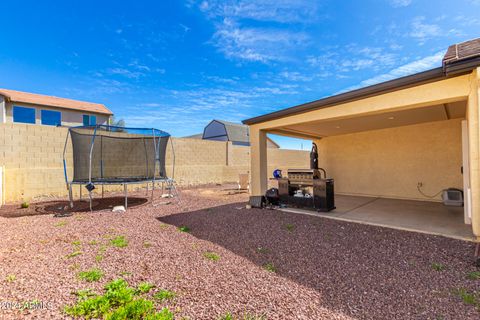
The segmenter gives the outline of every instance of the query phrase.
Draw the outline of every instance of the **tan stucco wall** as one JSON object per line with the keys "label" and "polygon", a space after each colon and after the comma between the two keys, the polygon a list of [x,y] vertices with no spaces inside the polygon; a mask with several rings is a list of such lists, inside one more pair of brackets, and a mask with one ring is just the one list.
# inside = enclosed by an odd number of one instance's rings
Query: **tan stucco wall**
{"label": "tan stucco wall", "polygon": [[[6,202],[29,200],[33,198],[54,195],[67,196],[64,179],[62,158],[67,129],[54,127],[23,124],[6,123],[0,125],[0,167],[4,167],[5,180],[4,187],[4,194]],[[178,184],[185,185],[232,182],[238,181],[238,174],[250,172],[250,147],[233,146],[230,142],[222,142],[182,138],[172,138],[175,154],[175,173],[174,177]],[[277,167],[308,166],[308,152],[290,150],[270,149],[269,153],[272,170]],[[173,155],[170,143],[167,148],[167,172],[171,177]],[[67,144],[67,161],[71,164],[71,145]],[[74,187],[74,193],[78,195],[78,187]],[[71,169],[67,174],[72,175]]]}
{"label": "tan stucco wall", "polygon": [[108,122],[109,116],[107,115],[71,110],[58,108],[43,106],[22,103],[18,103],[6,102],[6,123],[13,123],[13,106],[19,106],[31,108],[36,108],[36,124],[41,124],[41,110],[47,110],[60,111],[62,114],[62,125],[67,126],[78,126],[83,124],[83,115],[95,115],[97,118],[97,124],[107,124]]}
{"label": "tan stucco wall", "polygon": [[[463,189],[463,183],[461,171],[462,161],[461,128],[461,119],[443,121],[349,134],[324,138],[318,141],[319,151],[319,164],[327,170],[328,176],[335,179],[335,187],[336,193],[422,200],[432,200],[421,195],[417,189],[417,183],[422,181],[423,185],[422,191],[428,195],[432,195],[445,188],[452,187]],[[440,194],[434,199],[441,200]]]}

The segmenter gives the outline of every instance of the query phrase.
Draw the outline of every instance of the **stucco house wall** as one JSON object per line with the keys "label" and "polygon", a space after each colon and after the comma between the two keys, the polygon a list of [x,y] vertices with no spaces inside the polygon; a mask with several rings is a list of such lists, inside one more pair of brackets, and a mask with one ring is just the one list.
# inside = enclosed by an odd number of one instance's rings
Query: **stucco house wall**
{"label": "stucco house wall", "polygon": [[25,103],[9,102],[4,102],[5,106],[5,112],[6,116],[4,122],[9,123],[13,123],[13,106],[17,106],[30,108],[34,108],[36,111],[36,124],[41,124],[41,110],[47,110],[60,111],[62,115],[62,126],[78,126],[83,124],[83,115],[92,115],[96,116],[97,124],[108,124],[109,116],[104,114],[92,113],[94,112],[79,111],[54,107],[44,106]]}
{"label": "stucco house wall", "polygon": [[329,177],[335,178],[335,191],[339,194],[357,195],[420,200],[441,200],[440,194],[433,199],[423,196],[417,189],[417,185],[420,181],[424,186],[420,189],[428,195],[433,195],[443,189],[451,187],[463,189],[463,179],[461,171],[462,161],[462,138],[461,119],[454,119],[420,124],[328,137],[318,140],[319,154],[319,165],[326,169]]}

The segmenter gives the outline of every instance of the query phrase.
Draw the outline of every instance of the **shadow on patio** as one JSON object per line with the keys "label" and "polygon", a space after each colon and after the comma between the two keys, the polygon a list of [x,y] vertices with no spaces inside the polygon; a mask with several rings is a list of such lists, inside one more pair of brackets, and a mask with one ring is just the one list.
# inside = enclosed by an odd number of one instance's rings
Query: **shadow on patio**
{"label": "shadow on patio", "polygon": [[[474,270],[472,259],[474,247],[472,243],[441,237],[384,228],[271,210],[244,209],[244,203],[236,203],[190,212],[181,213],[158,218],[162,222],[177,226],[188,226],[192,235],[223,247],[237,255],[244,257],[260,267],[270,263],[276,268],[277,275],[291,279],[302,285],[317,290],[322,296],[322,305],[330,309],[340,311],[355,317],[364,318],[373,314],[388,315],[395,318],[432,318],[450,316],[465,319],[475,318],[478,314],[474,307],[465,305],[451,291],[461,288],[475,290],[476,282],[466,279],[466,274]],[[446,270],[436,271],[434,265],[442,265]]]}

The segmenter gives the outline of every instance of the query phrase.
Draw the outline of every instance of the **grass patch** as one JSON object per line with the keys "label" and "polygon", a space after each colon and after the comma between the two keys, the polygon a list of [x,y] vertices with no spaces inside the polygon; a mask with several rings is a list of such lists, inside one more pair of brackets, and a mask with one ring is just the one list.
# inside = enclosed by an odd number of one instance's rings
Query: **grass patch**
{"label": "grass patch", "polygon": [[273,265],[275,264],[269,262],[269,263],[264,264],[263,267],[266,270],[270,272],[274,272],[273,273],[277,272],[277,268]]}
{"label": "grass patch", "polygon": [[103,255],[101,254],[97,254],[95,257],[95,261],[98,263],[102,261],[103,261]]}
{"label": "grass patch", "polygon": [[168,290],[162,289],[160,290],[154,294],[154,298],[162,302],[174,299],[176,297],[176,293]]}
{"label": "grass patch", "polygon": [[79,250],[75,251],[65,256],[65,257],[69,259],[80,255],[84,253],[81,251],[77,251]]}
{"label": "grass patch", "polygon": [[119,248],[123,248],[128,246],[128,242],[125,238],[124,236],[117,236],[110,240],[110,244],[115,247]]}
{"label": "grass patch", "polygon": [[218,261],[220,258],[221,257],[217,254],[213,252],[205,252],[204,251],[203,256],[206,258],[212,261]]}
{"label": "grass patch", "polygon": [[234,320],[234,318],[232,314],[228,312],[229,313],[227,313],[224,315],[219,317],[218,320]]}
{"label": "grass patch", "polygon": [[57,227],[63,227],[67,225],[67,222],[65,221],[61,221],[57,223],[54,225]]}
{"label": "grass patch", "polygon": [[92,240],[88,242],[88,244],[93,246],[98,244],[98,241],[96,240]]}
{"label": "grass patch", "polygon": [[178,226],[178,230],[181,232],[185,232],[188,233],[190,232],[190,228],[187,226],[180,226],[179,228]]}
{"label": "grass patch", "polygon": [[284,227],[287,231],[292,232],[294,231],[295,227],[295,226],[296,225],[292,224],[288,223],[290,224],[285,224]]}
{"label": "grass patch", "polygon": [[478,292],[470,292],[463,288],[454,291],[455,295],[457,295],[464,303],[469,305],[473,305],[480,309],[480,293]]}
{"label": "grass patch", "polygon": [[438,271],[444,271],[446,269],[445,265],[444,265],[440,263],[432,263],[431,266],[433,270]]}
{"label": "grass patch", "polygon": [[470,272],[467,274],[467,278],[471,280],[479,280],[480,278],[480,271],[472,271],[474,272]]}
{"label": "grass patch", "polygon": [[29,208],[29,206],[30,206],[28,202],[22,202],[21,204],[21,208],[24,209]]}
{"label": "grass patch", "polygon": [[88,319],[92,318],[115,319],[133,319],[170,320],[174,320],[174,314],[167,308],[163,308],[161,311],[157,312],[153,301],[139,297],[137,290],[128,286],[128,283],[122,279],[118,279],[108,283],[105,287],[105,293],[102,295],[94,294],[91,292],[84,292],[78,296],[77,304],[64,307],[64,312],[68,315],[74,317],[79,317]]}
{"label": "grass patch", "polygon": [[8,282],[10,282],[10,283],[15,281],[16,279],[16,275],[12,274],[10,274],[6,276],[5,280]]}
{"label": "grass patch", "polygon": [[143,282],[139,284],[137,288],[137,292],[145,294],[151,291],[155,286],[152,284],[147,282]]}
{"label": "grass patch", "polygon": [[103,277],[103,273],[100,269],[96,268],[91,269],[86,271],[83,271],[78,274],[79,278],[85,281],[90,282],[94,282],[98,281]]}
{"label": "grass patch", "polygon": [[76,241],[72,241],[71,244],[76,247],[80,247],[81,245],[81,241],[79,240],[74,240]]}
{"label": "grass patch", "polygon": [[144,241],[143,246],[145,248],[150,248],[152,245],[150,242],[146,241]]}

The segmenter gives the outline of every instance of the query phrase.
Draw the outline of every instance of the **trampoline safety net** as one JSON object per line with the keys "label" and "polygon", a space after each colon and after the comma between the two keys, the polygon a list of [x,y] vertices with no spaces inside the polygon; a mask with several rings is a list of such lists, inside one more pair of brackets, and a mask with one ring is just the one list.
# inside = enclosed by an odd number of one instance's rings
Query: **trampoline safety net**
{"label": "trampoline safety net", "polygon": [[95,126],[86,126],[70,128],[69,132],[73,149],[73,183],[91,182],[96,183],[126,183],[130,182],[162,179],[167,178],[165,165],[167,144],[170,137],[168,133],[155,129],[128,128],[99,125]]}

